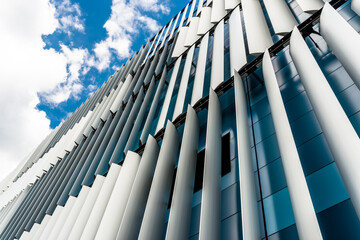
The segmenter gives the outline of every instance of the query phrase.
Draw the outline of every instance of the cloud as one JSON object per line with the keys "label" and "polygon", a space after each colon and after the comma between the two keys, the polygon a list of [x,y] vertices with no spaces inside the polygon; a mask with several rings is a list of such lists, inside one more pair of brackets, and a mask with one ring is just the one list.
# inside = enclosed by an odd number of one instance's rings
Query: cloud
{"label": "cloud", "polygon": [[141,33],[145,32],[149,34],[155,34],[161,27],[158,22],[149,15],[146,15],[146,12],[155,13],[159,12],[167,14],[171,11],[164,4],[160,4],[158,0],[133,0],[129,1],[123,0],[113,0],[112,4],[110,17],[104,25],[107,32],[107,38],[98,43],[95,44],[94,52],[96,58],[91,59],[90,64],[96,67],[99,71],[103,71],[109,67],[113,55],[114,53],[119,60],[130,57],[133,52],[131,49],[133,40]]}
{"label": "cloud", "polygon": [[63,1],[55,1],[51,2],[55,5],[56,10],[55,17],[59,22],[58,30],[68,33],[68,35],[71,35],[71,30],[76,30],[82,32],[84,32],[84,19],[81,18],[82,14],[79,6],[76,2],[75,4],[70,2],[70,0],[65,0]]}
{"label": "cloud", "polygon": [[[28,1],[24,0],[2,0],[0,4],[0,66],[2,66],[0,73],[0,111],[2,116],[0,120],[0,179],[13,168],[34,148],[50,133],[50,120],[46,117],[46,113],[35,108],[40,101],[38,93],[46,93],[55,92],[54,96],[48,95],[48,100],[54,102],[60,102],[78,93],[83,88],[79,80],[79,75],[88,53],[81,49],[70,49],[64,44],[59,52],[53,49],[44,49],[45,45],[41,36],[51,34],[58,29],[74,28],[79,29],[80,20],[71,25],[62,19],[66,14],[60,14],[49,0]],[[79,10],[75,6],[71,12],[79,14]],[[64,6],[69,6],[67,0]]]}

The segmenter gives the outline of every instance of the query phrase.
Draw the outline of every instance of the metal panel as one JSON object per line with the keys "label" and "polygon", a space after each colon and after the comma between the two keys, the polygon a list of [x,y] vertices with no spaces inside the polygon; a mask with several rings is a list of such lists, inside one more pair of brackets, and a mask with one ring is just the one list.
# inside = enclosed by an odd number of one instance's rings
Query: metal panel
{"label": "metal panel", "polygon": [[171,240],[176,240],[187,239],[189,233],[191,216],[193,192],[196,166],[199,135],[199,120],[195,111],[190,105],[188,105],[185,126],[179,158],[177,174],[174,189],[169,219],[166,236],[166,239]]}
{"label": "metal panel", "polygon": [[101,222],[97,231],[95,239],[115,239],[122,220],[123,216],[129,197],[130,193],[137,171],[140,161],[141,156],[134,152],[129,151],[123,164],[122,169],[117,179],[108,202],[106,208],[102,217]]}
{"label": "metal panel", "polygon": [[197,33],[199,22],[199,17],[193,17],[190,23],[188,31],[187,30],[187,35],[185,39],[184,44],[185,47],[189,47],[195,43],[200,37]]}
{"label": "metal panel", "polygon": [[273,42],[270,34],[268,28],[259,0],[242,0],[243,13],[248,45],[249,53],[253,55],[259,55],[264,52],[266,48],[268,48],[273,45]]}
{"label": "metal panel", "polygon": [[181,55],[187,50],[187,47],[184,46],[186,37],[187,36],[188,28],[190,27],[184,26],[178,31],[180,31],[177,39],[175,43],[172,44],[175,44],[174,51],[173,49],[172,56],[174,58],[179,57]]}
{"label": "metal panel", "polygon": [[344,19],[341,16],[329,3],[325,3],[325,5],[322,11],[320,18],[320,32],[326,42],[330,47],[332,51],[336,56],[357,86],[360,90],[360,70],[359,66],[360,58],[360,36],[356,30],[352,28],[350,24]]}
{"label": "metal panel", "polygon": [[298,232],[300,239],[322,239],[322,236],[316,216],[307,184],[291,129],[286,112],[270,57],[268,50],[266,50],[263,57],[263,72],[264,80],[271,111],[278,143],[280,151],[282,164],[284,169],[285,176],[288,187],[292,207]]}
{"label": "metal panel", "polygon": [[207,240],[220,239],[221,231],[221,206],[220,202],[221,196],[221,151],[222,147],[221,112],[221,105],[217,95],[211,88],[210,90],[209,97],[208,112],[206,136],[205,156],[204,167],[203,183],[200,220],[199,239],[202,240]]}
{"label": "metal panel", "polygon": [[170,102],[173,94],[173,90],[174,90],[178,72],[182,58],[182,56],[176,60],[176,62],[174,68],[172,72],[172,75],[170,80],[169,83],[165,97],[162,108],[159,118],[155,133],[156,133],[163,128],[166,120],[166,117],[168,113]]}
{"label": "metal panel", "polygon": [[299,5],[302,10],[307,13],[313,13],[322,8],[324,4],[325,3],[321,0],[296,0],[296,1]]}
{"label": "metal panel", "polygon": [[284,35],[292,31],[292,30],[297,24],[297,23],[294,17],[287,4],[284,0],[264,0],[264,4],[266,8],[269,17],[274,30],[275,34],[282,35]]}
{"label": "metal panel", "polygon": [[233,9],[240,4],[240,0],[225,0],[225,10],[231,10]]}
{"label": "metal panel", "polygon": [[242,239],[261,239],[259,212],[257,207],[256,186],[254,174],[249,126],[247,104],[244,86],[240,76],[237,72],[237,70],[233,70],[234,80],[235,103],[237,140],[238,158],[238,163],[240,191],[242,226]]}
{"label": "metal panel", "polygon": [[58,240],[63,239],[61,240],[66,240],[77,218],[88,196],[91,189],[90,187],[84,186],[83,186],[78,197],[77,196],[76,201],[70,212],[67,217],[64,223],[60,226],[61,228],[57,235],[56,234]]}
{"label": "metal panel", "polygon": [[212,6],[211,21],[212,23],[216,23],[220,21],[226,14],[225,7],[225,1],[223,0],[213,0]]}
{"label": "metal panel", "polygon": [[78,215],[75,222],[72,227],[70,232],[67,237],[66,235],[64,239],[75,240],[80,239],[82,233],[85,227],[94,205],[99,195],[99,193],[102,188],[104,181],[105,181],[105,177],[100,175],[97,175],[88,195],[79,214]]}
{"label": "metal panel", "polygon": [[210,7],[203,7],[202,11],[201,12],[198,28],[197,34],[199,35],[203,35],[207,33],[212,27],[214,24],[209,20],[211,20],[211,16],[212,8]]}
{"label": "metal panel", "polygon": [[[232,13],[229,19],[229,33],[230,55],[230,64],[231,70],[236,69],[234,70],[239,71],[247,62],[247,58],[246,54],[242,24],[240,13],[240,8],[236,7]],[[233,73],[235,72],[231,71],[231,75],[235,74]]]}
{"label": "metal panel", "polygon": [[104,211],[107,205],[114,186],[117,178],[120,172],[121,166],[115,164],[111,164],[111,166],[100,191],[99,195],[94,204],[91,213],[88,218],[86,225],[83,231],[80,239],[86,240],[89,239],[94,239],[104,213]]}
{"label": "metal panel", "polygon": [[161,239],[164,231],[164,226],[169,197],[170,195],[172,180],[180,142],[180,137],[174,125],[169,121],[168,121],[164,136],[155,171],[146,207],[138,239],[143,240],[148,240]]}
{"label": "metal panel", "polygon": [[128,201],[118,233],[117,239],[136,239],[138,236],[149,193],[151,185],[159,151],[159,146],[156,140],[150,135],[145,147],[144,152],[139,165],[138,171],[135,178]]}
{"label": "metal panel", "polygon": [[214,32],[213,53],[212,57],[211,78],[211,87],[214,89],[224,81],[224,20],[221,20],[216,27]]}
{"label": "metal panel", "polygon": [[182,114],[184,108],[184,104],[186,93],[187,91],[191,91],[191,90],[188,85],[188,82],[191,68],[192,64],[193,56],[195,48],[194,44],[189,50],[187,54],[185,63],[183,71],[179,88],[176,102],[173,115],[173,121],[181,114]]}
{"label": "metal panel", "polygon": [[182,17],[179,24],[178,31],[181,30],[181,29],[183,26],[184,21],[186,17],[187,11],[190,3],[188,3],[185,8],[183,12],[182,13]]}
{"label": "metal panel", "polygon": [[170,29],[172,26],[172,24],[174,20],[174,18],[172,18],[168,25],[167,29],[164,35],[163,40],[161,43],[160,47],[161,49],[164,45],[166,41],[167,43],[166,39],[169,34],[170,30]]}
{"label": "metal panel", "polygon": [[351,200],[359,218],[360,218],[360,189],[357,184],[360,182],[360,166],[357,159],[360,159],[360,142],[357,134],[336,97],[320,68],[317,63],[298,29],[294,28],[290,41],[290,54],[293,59],[295,65],[318,120],[332,153],[337,166],[350,196]]}
{"label": "metal panel", "polygon": [[194,81],[193,89],[191,99],[191,105],[194,106],[201,98],[202,100],[203,92],[204,80],[205,74],[205,70],[207,55],[208,46],[209,34],[207,33],[202,39],[200,45],[197,64],[196,67],[196,71]]}

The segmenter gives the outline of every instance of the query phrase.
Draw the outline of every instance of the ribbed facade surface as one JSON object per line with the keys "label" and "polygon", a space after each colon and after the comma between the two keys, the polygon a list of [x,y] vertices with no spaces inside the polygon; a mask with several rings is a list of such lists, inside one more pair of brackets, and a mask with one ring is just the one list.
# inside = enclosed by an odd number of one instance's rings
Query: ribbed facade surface
{"label": "ribbed facade surface", "polygon": [[1,183],[0,206],[0,239],[123,239],[168,239],[235,240],[274,239],[360,239],[360,16],[360,0],[334,0],[325,2],[318,0],[192,0],[117,71],[65,121],[50,133],[28,157]]}

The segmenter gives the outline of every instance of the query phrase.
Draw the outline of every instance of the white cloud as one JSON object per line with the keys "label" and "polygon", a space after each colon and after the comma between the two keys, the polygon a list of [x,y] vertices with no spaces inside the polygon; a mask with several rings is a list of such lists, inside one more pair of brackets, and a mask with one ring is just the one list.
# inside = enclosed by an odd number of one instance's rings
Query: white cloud
{"label": "white cloud", "polygon": [[75,3],[75,4],[70,2],[70,0],[65,0],[63,1],[54,1],[53,4],[55,5],[57,12],[56,10],[55,17],[58,19],[59,23],[59,30],[60,30],[67,33],[71,36],[71,30],[76,30],[82,32],[84,32],[84,23],[83,25],[84,20],[81,17],[81,13],[79,5]]}
{"label": "white cloud", "polygon": [[90,64],[93,64],[99,71],[103,71],[109,67],[113,53],[116,54],[116,58],[123,59],[128,58],[133,52],[131,48],[133,40],[139,33],[144,32],[152,34],[156,33],[161,27],[157,21],[149,16],[145,15],[146,12],[150,12],[155,13],[160,12],[165,14],[169,14],[169,9],[165,4],[160,4],[158,0],[132,0],[128,1],[124,0],[113,0],[112,4],[110,17],[104,25],[107,32],[107,38],[96,44],[94,50],[96,59],[92,59]]}
{"label": "white cloud", "polygon": [[[70,96],[75,95],[82,89],[82,85],[78,82],[79,74],[88,54],[86,50],[76,49],[70,49],[63,45],[60,52],[50,49],[44,49],[45,44],[42,39],[42,35],[52,34],[56,29],[65,29],[65,22],[56,18],[60,15],[53,5],[47,0],[28,1],[24,0],[2,0],[0,4],[0,64],[1,68],[0,75],[0,111],[1,115],[0,122],[0,178],[4,178],[22,159],[26,155],[50,132],[50,120],[46,117],[46,113],[35,108],[39,101],[38,93],[58,91],[52,98],[53,102],[59,102],[65,100]],[[79,28],[75,20],[74,28]],[[79,15],[78,9],[75,8],[75,12]]]}

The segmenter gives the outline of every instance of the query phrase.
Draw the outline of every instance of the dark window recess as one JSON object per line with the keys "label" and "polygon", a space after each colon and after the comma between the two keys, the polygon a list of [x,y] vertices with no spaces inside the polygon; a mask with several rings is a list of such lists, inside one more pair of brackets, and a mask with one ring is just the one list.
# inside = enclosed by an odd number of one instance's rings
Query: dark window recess
{"label": "dark window recess", "polygon": [[[222,138],[222,154],[221,171],[221,175],[222,177],[231,171],[230,147],[230,134],[228,131]],[[194,189],[194,193],[202,189],[203,179],[204,166],[205,152],[205,147],[204,149],[199,152],[198,151],[197,160],[195,178]],[[177,168],[175,168],[173,177],[170,197],[168,205],[168,209],[169,208],[171,207],[172,197],[174,189],[175,180],[176,178]]]}

